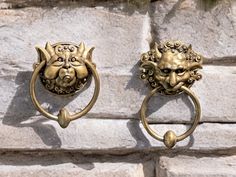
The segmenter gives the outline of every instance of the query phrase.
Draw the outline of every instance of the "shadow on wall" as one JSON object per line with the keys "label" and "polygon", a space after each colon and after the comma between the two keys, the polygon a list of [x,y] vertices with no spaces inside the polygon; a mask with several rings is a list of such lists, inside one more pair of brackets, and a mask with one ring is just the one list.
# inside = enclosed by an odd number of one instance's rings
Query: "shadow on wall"
{"label": "shadow on wall", "polygon": [[[56,131],[55,127],[49,124],[45,124],[43,123],[49,120],[44,117],[40,117],[42,118],[34,120],[29,120],[30,117],[34,117],[37,112],[35,108],[32,103],[29,92],[29,85],[32,73],[33,72],[19,72],[15,79],[15,84],[18,85],[16,92],[9,106],[8,106],[6,114],[4,115],[2,123],[5,125],[16,127],[32,127],[33,129],[47,146],[57,148],[61,147],[61,141]],[[62,107],[67,105],[75,97],[71,97],[67,99],[61,99],[60,97],[51,94],[43,88],[42,84],[35,84],[39,86],[36,90],[37,90],[37,97],[41,103],[45,102],[54,105],[50,108],[49,106],[49,112],[54,112],[58,110]],[[130,133],[137,142],[136,147],[140,148],[145,147],[149,147],[151,146],[149,141],[143,133],[140,126],[143,126],[136,120],[130,120],[127,124],[127,128],[129,129]],[[143,89],[146,87],[138,77],[138,65],[136,64],[131,71],[133,73],[131,78],[126,87],[126,89],[138,89],[140,93],[144,95],[148,92]],[[167,101],[174,100],[170,98],[164,97],[166,99],[160,99],[156,106],[152,107],[151,111],[147,116],[154,112],[158,111],[161,107],[165,105]],[[192,115],[193,113],[193,106],[189,100],[185,96],[181,98],[191,110]],[[191,137],[188,146],[189,148],[194,141],[193,137]],[[136,117],[139,117],[139,112],[137,112]]]}
{"label": "shadow on wall", "polygon": [[221,0],[198,0],[198,7],[199,9],[207,11],[210,10],[216,6],[214,5],[218,5],[216,4]]}
{"label": "shadow on wall", "polygon": [[131,15],[136,11],[140,12],[138,13],[146,14],[148,10],[150,3],[151,2],[158,1],[156,0],[111,0],[113,1],[107,0],[90,0],[92,1],[84,0],[52,0],[28,1],[8,0],[3,1],[8,5],[7,8],[16,8],[14,9],[29,7],[34,7],[51,8],[55,7],[64,8],[68,8],[89,7],[91,8],[96,7],[103,7],[110,10],[114,12],[118,10],[128,14],[126,15]]}
{"label": "shadow on wall", "polygon": [[[51,146],[56,148],[61,146],[61,141],[57,134],[55,127],[51,125],[47,124],[42,124],[49,120],[43,116],[38,119],[38,118],[34,121],[32,118],[30,121],[30,117],[36,116],[37,111],[32,102],[30,96],[29,90],[29,86],[32,74],[29,70],[25,72],[19,72],[15,79],[15,83],[18,87],[17,86],[16,92],[10,104],[7,109],[6,114],[4,115],[2,123],[6,125],[17,127],[32,127],[46,145]],[[70,97],[61,97],[57,95],[52,94],[44,88],[38,79],[36,83],[36,95],[39,102],[43,104],[46,103],[47,105],[47,111],[56,115],[60,109],[64,107],[79,95],[79,93],[74,96]],[[82,90],[82,91],[86,90],[91,84],[91,79]]]}
{"label": "shadow on wall", "polygon": [[[8,106],[6,114],[4,115],[2,123],[6,125],[17,127],[32,127],[34,130],[46,145],[51,146],[56,148],[61,146],[61,141],[57,134],[55,129],[52,125],[46,124],[42,124],[49,120],[44,117],[36,120],[29,120],[29,118],[35,116],[37,112],[31,100],[29,92],[29,85],[32,74],[33,73],[28,71],[26,72],[20,72],[16,75],[15,84],[18,85],[16,92],[9,106]],[[50,107],[49,105],[48,110],[50,112],[55,112],[61,108],[67,105],[75,97],[71,97],[67,99],[62,99],[59,97],[51,94],[43,88],[42,84],[35,84],[39,86],[36,89],[36,94],[38,99],[40,103],[47,103],[54,106]]]}
{"label": "shadow on wall", "polygon": [[[127,164],[142,164],[143,171],[141,176],[150,177],[154,177],[155,171],[155,161],[152,154],[128,154],[124,156],[117,156],[111,155],[107,155],[99,154],[101,155],[89,154],[84,155],[77,152],[70,153],[72,152],[43,152],[39,153],[35,152],[31,152],[30,154],[25,154],[14,152],[8,152],[10,153],[1,154],[0,162],[2,165],[19,166],[32,166],[39,165],[44,167],[61,164],[65,164],[67,166],[62,166],[62,168],[68,167],[70,170],[72,163],[74,168],[81,168],[87,171],[96,169],[99,173],[100,167],[106,166],[113,163],[117,165],[113,167],[105,169],[105,171],[109,170],[113,170],[115,167],[119,168],[120,166],[124,166]],[[117,174],[113,174],[112,176],[117,176]],[[119,164],[118,163],[122,163],[123,165]],[[61,166],[58,166],[58,170],[59,168]],[[106,177],[105,173],[103,173]],[[123,173],[118,173],[121,174]]]}
{"label": "shadow on wall", "polygon": [[90,157],[84,156],[79,153],[76,153],[76,152],[72,154],[68,152],[57,152],[53,151],[55,152],[42,152],[40,153],[34,152],[29,153],[31,154],[27,154],[16,152],[1,154],[1,156],[0,161],[1,165],[20,166],[30,166],[39,165],[43,167],[46,167],[54,165],[59,165],[68,163],[72,164],[77,167],[86,170],[91,170],[95,167],[94,162],[97,162]]}
{"label": "shadow on wall", "polygon": [[[149,103],[149,109],[148,109],[146,117],[149,117],[152,113],[156,112],[165,105],[168,101],[173,101],[177,102],[177,100],[181,99],[187,106],[191,114],[191,118],[190,122],[191,124],[194,120],[194,112],[195,112],[193,103],[190,99],[187,94],[183,94],[175,95],[165,96],[158,94],[155,97],[155,99],[151,99]],[[150,89],[149,85],[143,82],[139,77],[140,73],[139,68],[139,60],[133,67],[130,71],[132,74],[131,78],[127,84],[125,89],[127,90],[132,89],[140,93],[140,95],[147,95],[150,90]],[[140,148],[145,147],[151,147],[151,145],[149,141],[144,134],[140,126],[142,126],[139,121],[135,120],[130,120],[127,124],[127,128],[129,129],[130,133],[137,143],[136,147]],[[189,140],[187,145],[181,147],[187,147],[187,148],[191,147],[194,143],[194,138],[192,134],[189,136]],[[134,116],[140,120],[140,110],[139,110]],[[192,126],[190,125],[186,126],[186,130]],[[142,101],[141,103],[140,101],[140,108],[141,108]],[[174,122],[169,122],[172,123]]]}
{"label": "shadow on wall", "polygon": [[135,147],[138,149],[142,149],[143,147],[148,148],[146,147],[151,147],[151,145],[149,141],[143,133],[143,131],[141,129],[139,121],[135,120],[129,120],[127,123],[127,127],[130,132],[131,136],[135,139],[137,144],[136,145]]}
{"label": "shadow on wall", "polygon": [[[158,100],[158,102],[157,103],[155,98],[155,100],[151,99],[149,103],[150,107],[149,106],[149,111],[147,111],[147,116],[149,116],[153,113],[156,112],[168,102],[171,101],[175,101],[176,103],[178,99],[180,99],[186,104],[189,109],[189,110],[191,113],[191,120],[194,120],[194,106],[191,100],[187,95],[188,94],[171,95],[167,96],[158,94],[155,96]],[[131,78],[127,84],[125,88],[127,90],[132,89],[140,93],[140,95],[147,95],[151,89],[151,88],[149,85],[149,83],[145,82],[139,78],[140,74],[139,67],[139,62],[137,62],[130,71],[132,74]],[[139,117],[139,112],[138,112],[134,115],[137,117]],[[143,103],[140,103],[140,107],[141,109],[141,104]]]}

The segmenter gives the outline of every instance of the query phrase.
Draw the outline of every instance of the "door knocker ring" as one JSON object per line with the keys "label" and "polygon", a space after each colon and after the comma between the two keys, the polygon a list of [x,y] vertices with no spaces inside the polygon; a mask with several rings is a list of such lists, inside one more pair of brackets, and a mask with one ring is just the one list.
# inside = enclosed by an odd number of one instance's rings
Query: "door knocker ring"
{"label": "door knocker ring", "polygon": [[[43,115],[49,119],[57,121],[62,128],[66,128],[70,122],[79,118],[83,116],[88,113],[95,103],[98,97],[100,88],[100,82],[98,73],[97,73],[95,64],[92,61],[92,53],[94,48],[86,48],[83,42],[78,45],[66,42],[62,42],[51,45],[50,43],[47,43],[45,48],[36,47],[38,54],[38,62],[34,64],[34,69],[30,83],[30,94],[32,101],[34,105],[38,110]],[[53,115],[42,108],[36,97],[35,92],[35,84],[38,76],[46,89],[55,94],[68,96],[73,95],[81,90],[92,76],[94,77],[95,86],[94,91],[92,98],[86,107],[79,112],[72,115],[68,112],[66,108],[62,108],[57,116]]]}
{"label": "door knocker ring", "polygon": [[[141,61],[140,69],[141,71],[141,79],[148,81],[148,82],[152,89],[148,95],[144,99],[140,110],[140,114],[142,123],[147,132],[154,138],[158,140],[163,142],[167,148],[172,148],[177,142],[182,140],[192,134],[199,122],[201,114],[201,109],[200,104],[198,99],[190,88],[196,80],[203,78],[197,71],[202,68],[202,56],[193,51],[191,45],[188,46],[179,41],[167,41],[167,42],[160,44],[155,43],[154,48],[146,53],[142,54],[140,61]],[[147,108],[148,102],[152,96],[158,93],[165,95],[171,95],[180,94],[184,91],[192,100],[195,107],[195,118],[191,127],[184,133],[178,136],[171,130],[169,130],[165,133],[163,137],[159,135],[149,126],[146,115]]]}

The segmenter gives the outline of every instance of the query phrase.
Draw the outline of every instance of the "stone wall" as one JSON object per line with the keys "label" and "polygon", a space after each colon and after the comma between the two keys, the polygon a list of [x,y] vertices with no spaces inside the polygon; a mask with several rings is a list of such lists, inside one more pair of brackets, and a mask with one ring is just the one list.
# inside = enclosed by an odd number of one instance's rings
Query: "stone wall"
{"label": "stone wall", "polygon": [[[102,1],[92,0],[88,1],[36,0],[0,0],[0,11],[0,115],[1,119],[0,128],[0,176],[9,176],[13,177],[24,176],[44,177],[48,176],[113,177],[179,177],[196,176],[203,177],[236,176],[236,46],[236,0],[166,0],[149,2],[136,0],[124,1]],[[138,62],[141,54],[149,49],[155,41],[164,41],[170,39],[178,39],[193,45],[193,49],[205,56],[204,68],[201,72],[204,78],[197,83],[192,88],[199,98],[202,108],[202,117],[199,125],[195,131],[190,137],[176,145],[174,149],[168,150],[160,143],[147,134],[139,120],[139,111],[142,101],[149,90],[139,78]],[[34,45],[44,46],[47,41],[54,43],[61,41],[69,41],[77,43],[83,40],[87,46],[96,46],[93,59],[96,64],[101,80],[101,91],[97,102],[90,112],[83,118],[73,122],[65,129],[60,128],[57,122],[50,121],[38,113],[32,104],[29,93],[29,83],[32,72],[32,64],[38,59]],[[188,126],[194,111],[190,100],[184,95],[170,97],[156,96],[150,104],[150,120],[152,127],[162,133],[171,128],[178,133],[185,131]],[[52,95],[46,91],[38,83],[37,94],[40,102],[53,113],[57,113],[59,108],[66,106],[71,110],[78,110],[88,102],[92,95],[93,85],[77,97],[65,99]]]}

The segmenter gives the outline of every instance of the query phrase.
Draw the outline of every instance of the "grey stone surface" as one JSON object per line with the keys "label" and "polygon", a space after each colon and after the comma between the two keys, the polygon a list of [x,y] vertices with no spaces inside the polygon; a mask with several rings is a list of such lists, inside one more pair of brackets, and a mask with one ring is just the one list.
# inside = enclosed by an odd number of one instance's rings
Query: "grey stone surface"
{"label": "grey stone surface", "polygon": [[[59,0],[47,1],[8,0],[0,1],[0,120],[0,176],[20,177],[25,176],[44,177],[48,176],[113,177],[154,177],[155,172],[157,177],[227,177],[235,177],[236,171],[235,164],[236,156],[220,156],[219,154],[235,154],[236,146],[236,134],[235,127],[236,107],[235,103],[236,97],[236,69],[235,65],[236,53],[235,43],[236,35],[236,3],[232,0],[224,0],[209,4],[201,0],[164,0],[151,3],[149,13],[134,11],[127,11],[121,6],[114,7],[114,2],[100,1],[100,5],[92,8],[82,6],[92,6],[97,1],[63,1]],[[177,143],[173,150],[167,150],[164,144],[152,138],[143,127],[139,120],[139,111],[142,101],[149,90],[138,77],[139,72],[137,63],[141,54],[149,49],[150,42],[169,39],[179,39],[187,43],[191,43],[194,49],[206,57],[205,63],[214,65],[206,66],[202,72],[203,79],[195,84],[192,89],[199,98],[202,108],[202,114],[201,123],[191,136],[182,141]],[[101,80],[101,91],[97,102],[90,112],[83,118],[72,122],[67,129],[61,129],[57,122],[51,121],[40,115],[32,105],[29,94],[29,82],[31,77],[32,65],[37,59],[37,54],[34,45],[44,46],[47,41],[53,43],[61,41],[69,41],[77,43],[84,41],[87,45],[96,47],[93,59],[96,64]],[[194,113],[193,106],[185,94],[171,97],[157,96],[150,101],[150,109],[148,113],[151,122],[157,122],[163,124],[151,124],[153,129],[163,136],[167,130],[173,130],[178,135],[184,133],[189,127],[185,123],[190,121]],[[56,114],[60,108],[67,106],[71,112],[77,112],[89,102],[93,92],[93,84],[77,97],[63,98],[49,94],[37,83],[37,95],[43,107]],[[138,152],[140,157],[134,159],[128,154]],[[30,7],[32,6],[51,6],[51,8]],[[34,153],[46,153],[46,156],[34,155]],[[156,169],[154,170],[155,161],[149,158],[156,158]],[[148,160],[143,157],[145,153],[149,155]],[[104,158],[103,154],[113,154]],[[28,156],[18,154],[27,152]],[[79,157],[77,153],[85,154]],[[48,153],[55,153],[54,157]],[[69,153],[69,157],[62,154]],[[179,153],[188,155],[178,155]]]}
{"label": "grey stone surface", "polygon": [[[48,1],[35,0],[5,1],[0,1],[0,120],[0,176],[20,177],[25,176],[43,176],[118,177],[154,177],[154,173],[159,177],[185,177],[190,176],[207,177],[235,177],[236,171],[235,164],[236,156],[219,156],[219,154],[235,154],[236,142],[235,120],[236,114],[236,76],[236,69],[235,65],[236,53],[235,43],[236,35],[236,3],[232,0],[224,0],[209,4],[201,0],[164,0],[151,3],[149,13],[134,11],[127,11],[121,6],[114,7],[112,2],[107,1],[106,5],[96,6],[92,8],[82,6],[89,6],[96,1],[65,1],[58,0]],[[152,138],[143,127],[139,120],[139,111],[142,101],[149,90],[138,77],[139,72],[137,63],[141,54],[149,49],[150,42],[169,39],[179,39],[187,43],[191,43],[194,49],[206,57],[205,63],[214,65],[206,66],[202,72],[203,79],[195,84],[192,89],[199,98],[202,108],[202,114],[201,123],[191,136],[182,141],[177,143],[173,150],[167,150],[164,144]],[[101,91],[97,102],[90,112],[84,117],[71,123],[67,129],[61,129],[57,122],[51,121],[40,115],[32,105],[29,94],[29,82],[31,77],[32,65],[37,59],[35,45],[44,46],[47,41],[53,42],[68,41],[78,43],[83,40],[87,45],[96,47],[93,59],[96,64],[101,80]],[[162,136],[168,130],[173,130],[178,135],[183,133],[190,127],[184,123],[190,121],[194,113],[193,105],[186,95],[169,97],[158,96],[150,100],[149,121],[161,123],[150,126]],[[37,95],[43,107],[56,114],[60,108],[67,106],[71,112],[77,112],[89,102],[93,92],[93,85],[77,96],[66,99],[47,93],[38,82],[37,87]],[[34,156],[33,153],[50,153],[57,155]],[[134,159],[128,154],[138,152],[141,157]],[[52,8],[21,8],[32,6],[48,6]],[[154,161],[150,157],[157,159],[156,168],[154,171]],[[17,152],[28,153],[28,157],[24,157]],[[147,152],[149,159],[145,161],[143,157]],[[69,153],[70,157],[65,157],[63,153]],[[180,153],[196,156],[177,155]],[[84,156],[76,156],[81,152]],[[93,159],[87,154],[93,154]],[[112,154],[109,160],[107,154]]]}
{"label": "grey stone surface", "polygon": [[194,49],[208,58],[215,59],[219,57],[225,58],[228,57],[236,60],[236,50],[235,46],[236,32],[236,21],[235,16],[236,12],[235,8],[236,4],[235,4],[234,0],[208,1],[198,0],[165,0],[163,1],[157,1],[151,5],[153,31],[154,33],[154,37],[158,41],[163,41],[171,39],[178,39],[182,41],[193,45],[193,49]]}
{"label": "grey stone surface", "polygon": [[78,8],[69,7],[65,8],[31,8],[4,10],[0,10],[0,43],[1,53],[0,60],[1,64],[0,69],[0,75],[7,75],[20,72],[31,71],[32,69],[32,64],[37,61],[37,53],[34,48],[35,44],[44,47],[47,41],[53,43],[66,41],[78,43],[79,44],[83,40],[87,46],[95,46],[94,55],[93,59],[99,71],[108,70],[111,72],[116,73],[121,70],[129,72],[137,62],[141,54],[149,49],[150,31],[149,18],[149,14],[132,13],[134,14],[116,13],[106,8],[102,7],[88,8],[84,7]]}
{"label": "grey stone surface", "polygon": [[[139,119],[139,112],[143,100],[145,96],[149,91],[144,82],[140,80],[137,73],[113,73],[100,71],[101,85],[101,89],[100,94],[96,103],[90,112],[85,117],[100,118],[124,118]],[[236,79],[235,75],[236,71],[236,67],[210,66],[205,66],[202,72],[203,78],[201,81],[196,82],[192,89],[196,94],[200,101],[202,109],[202,122],[236,122],[236,107],[235,103],[236,95]],[[29,84],[31,76],[31,72],[27,71],[25,72],[20,72],[15,76],[0,76],[0,92],[5,94],[0,94],[0,100],[1,104],[0,109],[0,116],[2,119],[9,120],[13,119],[20,123],[38,114],[31,101],[29,90]],[[172,122],[174,123],[189,122],[194,114],[194,108],[189,98],[184,94],[177,96],[159,96],[152,98],[149,104],[149,109],[147,114],[152,122]],[[39,100],[44,108],[48,108],[48,111],[57,114],[58,110],[65,106],[72,112],[78,112],[88,103],[92,96],[93,92],[93,84],[86,90],[76,97],[68,98],[56,96],[51,94],[44,89],[40,82],[37,85],[36,93]],[[134,69],[138,71],[138,66]]]}
{"label": "grey stone surface", "polygon": [[160,157],[159,162],[156,167],[156,173],[157,171],[156,177],[235,177],[236,175],[236,167],[235,163],[236,161],[236,157],[235,155],[229,156],[224,156],[220,157],[214,156],[211,157],[191,156],[178,155],[173,157],[168,157],[164,156]]}
{"label": "grey stone surface", "polygon": [[[33,46],[38,43],[43,46],[46,41],[76,41],[74,42],[84,41],[90,45],[95,45],[97,48],[94,53],[94,60],[97,64],[101,79],[101,92],[97,102],[92,110],[89,112],[88,117],[109,118],[134,118],[139,119],[139,111],[142,102],[148,91],[143,82],[138,79],[139,72],[136,64],[141,53],[148,50],[150,35],[150,20],[148,14],[141,14],[137,12],[130,15],[123,13],[115,13],[105,8],[71,8],[56,8],[52,9],[32,8],[5,10],[0,10],[0,44],[1,52],[0,81],[2,95],[0,97],[1,104],[0,109],[0,117],[17,117],[24,120],[28,117],[35,116],[36,112],[30,100],[29,93],[29,83],[31,75],[32,65],[36,60],[37,56]],[[203,74],[203,80],[197,83],[193,86],[193,90],[199,97],[203,110],[201,121],[214,122],[235,122],[236,108],[234,103],[236,92],[234,88],[235,82],[235,67],[212,66],[204,67]],[[167,97],[159,96],[151,101],[149,115],[152,122],[188,122],[193,116],[193,107],[190,100],[185,96],[181,96]],[[50,111],[55,113],[62,107],[67,105],[71,111],[78,111],[87,104],[92,95],[93,89],[91,87],[77,98],[63,99],[50,95],[41,88],[37,91],[39,99]],[[166,3],[157,2],[152,4],[159,8],[169,7],[174,1]],[[191,6],[184,1],[186,8]],[[158,14],[165,14],[161,10]],[[230,87],[227,86],[230,80]]]}
{"label": "grey stone surface", "polygon": [[133,154],[122,156],[113,155],[93,154],[84,154],[73,151],[30,151],[26,152],[26,151],[21,152],[11,151],[1,151],[0,156],[0,176],[10,176],[8,177],[22,176],[26,177],[31,176],[38,176],[42,177],[47,176],[57,176],[63,176],[95,177],[99,176],[100,177],[121,177],[155,177],[155,160],[152,156],[148,155],[137,154]]}
{"label": "grey stone surface", "polygon": [[[87,6],[91,7],[98,6],[117,6],[123,2],[127,2],[124,0],[115,0],[111,1],[105,0],[49,0],[51,1],[45,0],[0,0],[0,9],[18,8],[33,7],[56,7],[75,6]],[[137,1],[139,0],[136,0],[133,2]],[[146,1],[148,0],[144,0]]]}
{"label": "grey stone surface", "polygon": [[[36,117],[33,119],[27,120],[19,124],[8,124],[3,121],[0,125],[0,149],[17,150],[64,150],[77,151],[85,153],[104,153],[121,154],[138,151],[145,151],[147,152],[152,150],[157,151],[165,149],[164,144],[152,138],[144,129],[142,125],[138,121],[130,120],[108,120],[86,119],[81,119],[73,122],[65,129],[60,128],[57,122],[49,121],[43,117]],[[199,125],[192,135],[183,141],[177,143],[175,149],[179,150],[190,151],[208,152],[222,150],[235,150],[236,144],[235,135],[236,137],[235,128],[236,124],[203,123],[204,124]],[[178,136],[187,130],[188,126],[184,125],[164,124],[156,125],[158,124],[150,126],[162,136],[169,129],[174,130]]]}
{"label": "grey stone surface", "polygon": [[144,165],[142,164],[121,163],[100,163],[76,164],[68,162],[63,163],[63,162],[59,164],[47,165],[43,166],[39,164],[31,165],[22,165],[18,166],[6,165],[0,165],[0,177],[7,177],[5,176],[14,177],[32,177],[30,176],[39,177],[72,177],[70,176],[77,177],[154,177],[152,176],[154,175],[150,176],[145,175],[144,170]]}

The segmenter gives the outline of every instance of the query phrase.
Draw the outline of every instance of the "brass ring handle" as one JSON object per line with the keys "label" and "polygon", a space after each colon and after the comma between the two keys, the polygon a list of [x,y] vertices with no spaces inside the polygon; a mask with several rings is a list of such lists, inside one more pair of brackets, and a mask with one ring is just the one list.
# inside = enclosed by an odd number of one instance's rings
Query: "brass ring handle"
{"label": "brass ring handle", "polygon": [[[86,107],[79,112],[72,115],[65,109],[67,108],[62,108],[59,112],[58,116],[56,116],[48,112],[44,109],[42,107],[38,101],[36,97],[35,90],[35,85],[37,78],[42,70],[47,65],[46,60],[42,60],[40,63],[36,64],[35,69],[34,69],[30,83],[30,93],[32,101],[34,105],[38,110],[40,112],[46,117],[49,119],[56,121],[58,121],[59,125],[63,128],[65,128],[69,125],[70,121],[76,120],[77,119],[83,116],[89,112],[95,103],[98,97],[100,89],[100,83],[99,76],[93,63],[88,60],[89,59],[84,59],[83,61],[86,66],[91,72],[94,78],[95,84],[94,92],[92,98]],[[85,44],[82,43],[80,46]],[[58,43],[59,45],[62,43]],[[51,44],[46,44],[49,45]]]}
{"label": "brass ring handle", "polygon": [[183,140],[191,134],[192,134],[195,129],[197,126],[200,119],[201,113],[201,109],[199,101],[194,93],[188,88],[182,85],[180,89],[189,95],[193,102],[195,106],[195,118],[193,123],[191,127],[186,132],[181,135],[177,136],[176,135],[172,130],[168,130],[163,137],[162,137],[155,132],[149,125],[146,116],[147,106],[149,101],[151,97],[157,93],[159,88],[156,88],[151,91],[145,98],[143,101],[141,108],[141,120],[144,126],[144,127],[151,136],[160,141],[165,142],[163,143],[167,146],[165,147],[172,148],[176,143],[177,142]]}
{"label": "brass ring handle", "polygon": [[[195,95],[190,89],[194,82],[201,79],[201,74],[198,73],[198,69],[202,69],[202,63],[203,57],[192,50],[192,46],[190,45],[188,46],[183,43],[179,41],[169,41],[159,44],[155,43],[154,48],[147,52],[142,55],[140,60],[141,62],[140,68],[141,72],[141,79],[148,81],[152,89],[150,93],[146,96],[142,104],[140,112],[141,114],[141,120],[144,127],[151,136],[158,140],[164,142],[167,148],[172,148],[177,142],[182,140],[192,134],[199,122],[201,114],[201,109],[199,101]],[[170,130],[165,133],[163,137],[157,134],[154,130],[150,128],[146,116],[147,105],[149,100],[154,94],[159,93],[165,95],[171,95],[180,94],[184,91],[192,100],[195,106],[195,118],[191,128],[181,135],[177,136],[174,132]]]}

